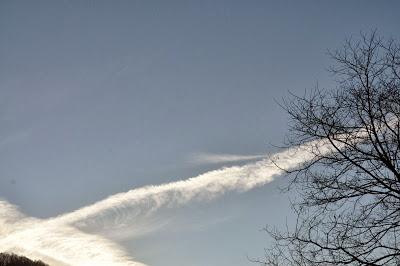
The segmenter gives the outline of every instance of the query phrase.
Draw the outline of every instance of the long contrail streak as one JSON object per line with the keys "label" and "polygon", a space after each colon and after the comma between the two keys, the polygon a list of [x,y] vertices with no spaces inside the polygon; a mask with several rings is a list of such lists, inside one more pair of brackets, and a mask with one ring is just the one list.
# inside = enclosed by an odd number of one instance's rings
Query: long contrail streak
{"label": "long contrail streak", "polygon": [[106,199],[64,215],[52,219],[65,224],[72,224],[82,229],[98,225],[103,227],[116,226],[134,221],[137,217],[149,214],[154,211],[163,206],[167,206],[172,207],[181,205],[193,200],[209,200],[219,196],[229,191],[237,190],[235,191],[243,192],[262,185],[272,181],[275,176],[280,175],[284,172],[282,169],[291,169],[308,160],[313,156],[309,149],[305,146],[301,148],[291,149],[273,155],[273,159],[266,159],[242,166],[235,166],[207,172],[198,176],[183,180],[159,185],[147,186],[114,195]]}
{"label": "long contrail streak", "polygon": [[145,219],[161,207],[175,207],[194,201],[211,200],[229,191],[244,192],[272,181],[277,176],[282,174],[284,169],[293,169],[306,162],[313,159],[316,146],[319,154],[325,154],[333,151],[330,144],[320,141],[309,143],[300,147],[289,149],[262,160],[242,166],[234,166],[212,171],[184,180],[159,185],[147,186],[111,196],[101,201],[66,214],[44,220],[25,217],[12,205],[0,201],[4,208],[0,208],[0,233],[4,236],[0,241],[0,250],[19,250],[45,260],[50,258],[55,260],[60,265],[88,266],[93,265],[124,266],[122,265],[135,266],[145,265],[135,261],[126,254],[121,247],[110,240],[101,236],[104,231],[109,229],[118,230],[135,226],[135,222],[139,219]]}

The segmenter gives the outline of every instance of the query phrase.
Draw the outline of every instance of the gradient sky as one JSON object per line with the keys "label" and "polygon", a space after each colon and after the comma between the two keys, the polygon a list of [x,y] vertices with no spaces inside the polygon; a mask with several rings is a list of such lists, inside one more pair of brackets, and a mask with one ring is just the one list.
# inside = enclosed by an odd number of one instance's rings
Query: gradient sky
{"label": "gradient sky", "polygon": [[[275,152],[273,145],[281,145],[287,130],[287,116],[277,104],[289,91],[299,94],[319,83],[321,87],[335,88],[331,75],[325,71],[331,62],[326,54],[327,49],[339,48],[346,37],[376,29],[384,36],[399,38],[399,1],[73,1],[0,1],[0,197],[20,206],[24,212],[32,216],[45,218],[73,210],[119,192],[150,184],[158,184],[186,178],[221,167],[225,164],[199,163],[196,159],[202,153],[252,155]],[[286,183],[283,178],[264,187],[242,194],[231,193],[215,201],[192,204],[182,208],[169,210],[159,216],[159,223],[164,225],[160,230],[123,244],[140,261],[156,266],[205,265],[232,266],[251,265],[246,256],[255,257],[263,255],[263,248],[268,245],[268,238],[260,229],[267,225],[281,225],[291,216],[287,195],[278,194],[277,187]]]}

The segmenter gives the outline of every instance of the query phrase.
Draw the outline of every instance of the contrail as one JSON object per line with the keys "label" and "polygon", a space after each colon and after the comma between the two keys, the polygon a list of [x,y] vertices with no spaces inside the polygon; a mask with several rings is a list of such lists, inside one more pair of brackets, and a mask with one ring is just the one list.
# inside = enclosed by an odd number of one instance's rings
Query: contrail
{"label": "contrail", "polygon": [[109,266],[144,266],[146,265],[135,261],[118,245],[110,240],[94,234],[87,234],[71,226],[65,225],[49,219],[44,220],[28,217],[21,213],[18,208],[5,201],[0,200],[0,235],[2,236],[0,240],[0,252],[14,252],[35,259],[40,259],[49,263],[53,266],[90,266],[94,265]]}
{"label": "contrail", "polygon": [[[176,207],[194,201],[211,200],[229,191],[244,192],[272,181],[277,176],[282,174],[284,169],[293,169],[308,161],[312,160],[317,149],[319,154],[325,154],[333,152],[332,147],[328,142],[320,141],[314,141],[302,146],[284,151],[276,154],[267,159],[241,166],[235,166],[212,171],[184,180],[158,185],[144,187],[117,194],[96,203],[69,213],[45,220],[30,218],[22,218],[22,222],[0,232],[6,236],[0,242],[0,248],[7,251],[11,245],[13,249],[20,249],[33,254],[38,254],[43,258],[48,257],[59,261],[61,265],[85,266],[96,265],[120,266],[124,265],[135,266],[144,265],[129,258],[118,245],[100,235],[107,229],[115,230],[135,226],[135,221],[146,219],[154,212],[162,207]],[[15,207],[9,205],[4,212],[0,209],[0,226],[7,228],[6,224],[21,216]]]}
{"label": "contrail", "polygon": [[304,147],[300,148],[290,149],[274,155],[274,160],[266,159],[242,166],[235,166],[207,172],[198,176],[183,180],[159,185],[147,186],[114,195],[104,200],[98,202],[94,204],[60,216],[52,219],[65,224],[71,224],[83,230],[97,226],[104,227],[118,227],[125,224],[131,224],[136,218],[148,215],[163,206],[172,207],[181,205],[193,200],[200,201],[213,199],[229,191],[236,191],[243,192],[272,181],[274,177],[283,173],[282,169],[277,167],[276,164],[285,169],[291,169],[310,159],[311,153]]}
{"label": "contrail", "polygon": [[258,160],[262,159],[266,157],[266,155],[248,155],[228,154],[224,154],[202,153],[197,153],[191,158],[190,162],[196,164],[211,164],[230,163],[237,162],[254,160]]}
{"label": "contrail", "polygon": [[198,176],[183,180],[159,185],[147,186],[131,190],[127,192],[117,194],[96,203],[66,214],[51,219],[63,224],[72,225],[82,230],[92,232],[101,233],[102,229],[114,228],[120,228],[134,225],[136,220],[145,218],[158,209],[162,207],[174,207],[182,205],[192,201],[199,201],[210,200],[222,195],[229,191],[233,191],[244,192],[272,181],[274,177],[280,175],[286,170],[292,169],[310,160],[315,156],[315,152],[322,154],[333,152],[331,143],[325,141],[313,141],[299,147],[288,149],[282,152],[277,153],[269,158],[242,166],[235,166],[207,172]]}

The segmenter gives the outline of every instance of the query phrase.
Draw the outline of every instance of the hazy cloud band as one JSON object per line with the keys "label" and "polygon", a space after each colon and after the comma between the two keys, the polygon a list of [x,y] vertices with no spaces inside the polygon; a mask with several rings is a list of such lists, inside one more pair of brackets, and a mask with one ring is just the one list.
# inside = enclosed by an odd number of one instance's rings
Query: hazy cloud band
{"label": "hazy cloud band", "polygon": [[[211,200],[229,191],[243,192],[272,181],[274,177],[283,173],[283,169],[293,169],[313,158],[313,148],[318,147],[318,153],[328,153],[332,151],[329,143],[319,142],[312,142],[303,146],[278,153],[269,158],[242,166],[234,166],[212,171],[184,180],[159,185],[142,187],[114,195],[96,203],[57,217],[44,220],[25,218],[14,224],[15,219],[21,219],[22,216],[15,207],[9,204],[2,202],[5,207],[0,210],[0,224],[3,229],[0,233],[6,236],[0,242],[0,249],[5,250],[21,250],[45,259],[51,258],[63,265],[86,266],[92,265],[135,266],[144,265],[133,260],[124,253],[122,248],[106,238],[98,235],[111,228],[115,230],[135,226],[135,221],[148,217],[160,207],[175,207],[194,201]],[[81,246],[85,246],[85,250],[82,254]]]}

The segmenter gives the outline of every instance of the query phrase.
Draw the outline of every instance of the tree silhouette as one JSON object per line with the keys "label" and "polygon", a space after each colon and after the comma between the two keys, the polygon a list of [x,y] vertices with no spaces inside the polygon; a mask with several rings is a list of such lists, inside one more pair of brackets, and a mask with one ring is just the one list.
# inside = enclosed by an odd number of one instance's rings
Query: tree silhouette
{"label": "tree silhouette", "polygon": [[19,256],[15,254],[5,253],[0,253],[0,266],[48,266],[48,265],[40,261],[34,261],[22,256]]}
{"label": "tree silhouette", "polygon": [[328,141],[335,152],[328,154],[322,153],[318,144],[313,145],[314,158],[294,171],[290,172],[290,183],[287,189],[297,191],[300,199],[293,203],[293,208],[297,215],[297,221],[295,226],[284,231],[271,228],[266,229],[273,238],[274,244],[267,250],[265,259],[258,261],[265,265],[313,265],[317,266],[350,265],[400,265],[400,45],[392,39],[386,41],[374,32],[368,34],[362,34],[359,40],[347,40],[342,48],[330,53],[335,63],[331,70],[335,77],[338,85],[334,90],[316,88],[301,97],[294,96],[284,101],[283,106],[290,116],[290,129],[287,141],[287,145],[300,145],[313,140]]}

